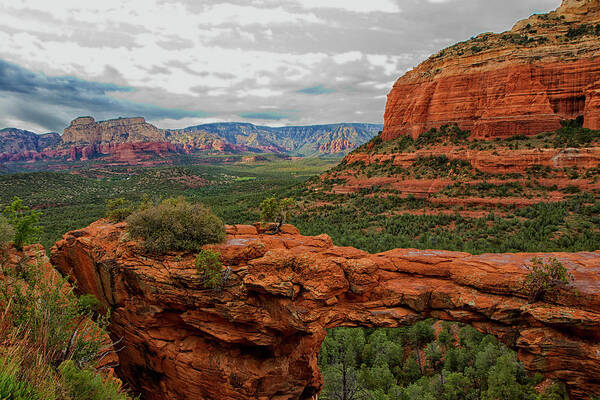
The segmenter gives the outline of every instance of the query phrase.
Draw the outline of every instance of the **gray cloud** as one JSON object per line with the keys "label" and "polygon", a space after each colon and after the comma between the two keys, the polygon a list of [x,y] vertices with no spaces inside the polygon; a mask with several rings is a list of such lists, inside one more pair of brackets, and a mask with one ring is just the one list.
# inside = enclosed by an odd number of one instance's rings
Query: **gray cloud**
{"label": "gray cloud", "polygon": [[133,0],[125,3],[114,0],[106,0],[93,6],[83,3],[76,9],[68,9],[58,3],[29,0],[20,3],[0,5],[0,39],[5,44],[0,53],[0,86],[6,106],[0,108],[0,125],[21,121],[49,130],[57,130],[70,119],[80,114],[93,114],[98,118],[126,115],[143,115],[157,124],[171,127],[211,120],[287,123],[382,122],[386,96],[396,78],[438,50],[486,31],[502,31],[510,28],[516,21],[536,12],[546,12],[557,7],[561,0],[451,0],[446,1],[404,0],[326,0],[318,1],[282,0],[206,0]]}
{"label": "gray cloud", "polygon": [[172,118],[177,119],[188,117],[206,117],[207,113],[165,108],[149,104],[131,102],[116,98],[110,95],[117,92],[130,92],[131,88],[109,84],[86,81],[71,77],[50,77],[32,72],[13,64],[0,60],[0,92],[3,98],[3,106],[0,112],[0,123],[12,119],[33,123],[48,130],[61,131],[72,118],[82,114],[93,114],[103,118],[110,118],[122,115],[140,115],[152,119]]}

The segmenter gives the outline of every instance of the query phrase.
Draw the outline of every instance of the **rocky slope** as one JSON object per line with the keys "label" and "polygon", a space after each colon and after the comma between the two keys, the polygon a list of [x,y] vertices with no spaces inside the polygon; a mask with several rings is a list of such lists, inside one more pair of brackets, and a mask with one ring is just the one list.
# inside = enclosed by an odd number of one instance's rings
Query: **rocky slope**
{"label": "rocky slope", "polygon": [[1,130],[0,131],[0,154],[16,154],[24,152],[40,152],[46,149],[55,147],[61,142],[61,138],[59,134],[55,133],[37,134],[29,131],[12,128],[6,128]]}
{"label": "rocky slope", "polygon": [[499,34],[486,33],[441,51],[399,79],[388,96],[385,114],[385,123],[382,138],[387,141],[403,135],[416,137],[431,128],[456,122],[462,129],[471,131],[474,138],[504,138],[519,134],[532,135],[560,128],[560,120],[573,119],[583,114],[586,128],[600,129],[600,0],[563,0],[561,7],[549,14],[533,16],[516,24],[512,30]]}
{"label": "rocky slope", "polygon": [[315,399],[323,382],[317,368],[317,353],[328,328],[340,326],[391,327],[409,324],[426,317],[469,323],[481,331],[495,335],[515,349],[529,371],[537,371],[566,383],[573,399],[587,399],[600,393],[600,314],[600,252],[554,254],[574,275],[574,282],[542,302],[528,303],[523,283],[533,254],[489,254],[479,256],[443,251],[394,250],[379,254],[371,254],[352,248],[334,247],[329,236],[304,237],[292,226],[284,226],[283,233],[275,236],[262,234],[253,226],[229,226],[226,243],[209,247],[220,252],[225,281],[221,291],[205,290],[191,254],[171,254],[156,259],[140,255],[137,244],[124,237],[124,225],[99,221],[84,229],[68,233],[52,249],[51,262],[64,274],[69,276],[83,292],[95,294],[106,308],[112,308],[111,332],[114,339],[123,338],[125,347],[120,353],[120,376],[143,393],[145,399]]}
{"label": "rocky slope", "polygon": [[168,135],[173,135],[173,141],[191,134],[203,136],[209,134],[216,135],[230,145],[242,146],[249,150],[287,153],[304,156],[309,156],[323,154],[343,154],[370,140],[383,128],[379,124],[339,124],[304,126],[276,127],[258,126],[247,123],[215,123],[189,127],[182,130],[169,131]]}
{"label": "rocky slope", "polygon": [[146,122],[144,118],[122,118],[98,122],[91,117],[79,117],[72,121],[70,125],[65,129],[62,138],[63,145],[76,144],[74,145],[97,144],[110,144],[130,142],[160,142],[165,141],[165,135],[163,131]]}
{"label": "rocky slope", "polygon": [[451,127],[428,131],[415,140],[404,136],[392,140],[384,141],[379,137],[347,155],[339,166],[331,170],[307,186],[308,195],[331,203],[333,194],[337,203],[348,201],[347,196],[363,192],[380,200],[388,196],[422,199],[421,210],[430,214],[445,214],[458,211],[475,212],[484,215],[493,210],[514,213],[513,207],[527,207],[538,203],[559,202],[584,193],[589,196],[591,202],[600,197],[600,131],[585,130],[574,122],[572,127],[564,127],[557,131],[532,137],[522,136],[493,141],[468,139],[470,132]]}
{"label": "rocky slope", "polygon": [[[5,249],[0,249],[0,282],[10,285],[27,285],[28,281],[22,278],[14,280],[14,276],[26,276],[25,271],[29,268],[38,268],[45,281],[53,284],[60,281],[61,277],[51,264],[43,246],[38,244],[24,246],[23,250],[17,250],[13,245]],[[116,352],[111,352],[106,354],[99,361],[96,367],[116,382],[121,383],[115,375],[114,368],[119,362]],[[108,349],[112,346],[112,342],[110,338],[107,334],[103,334],[102,338],[104,345]],[[5,341],[0,341],[0,354],[5,350],[4,346],[10,345]],[[95,322],[88,318],[83,325],[87,324],[97,326]],[[63,287],[64,291],[73,290],[68,284]],[[5,304],[0,304],[5,311]]]}
{"label": "rocky slope", "polygon": [[132,164],[147,161],[150,154],[160,158],[168,154],[188,154],[198,152],[207,152],[221,154],[230,154],[250,152],[261,153],[267,152],[305,156],[344,154],[369,140],[381,130],[382,126],[374,124],[343,124],[273,128],[239,123],[224,123],[201,125],[178,130],[162,130],[148,123],[142,118],[123,118],[97,122],[91,117],[81,117],[72,121],[61,137],[57,134],[37,135],[31,132],[10,128],[0,131],[0,162],[37,161],[60,159],[67,161],[98,159],[109,162],[126,162]]}

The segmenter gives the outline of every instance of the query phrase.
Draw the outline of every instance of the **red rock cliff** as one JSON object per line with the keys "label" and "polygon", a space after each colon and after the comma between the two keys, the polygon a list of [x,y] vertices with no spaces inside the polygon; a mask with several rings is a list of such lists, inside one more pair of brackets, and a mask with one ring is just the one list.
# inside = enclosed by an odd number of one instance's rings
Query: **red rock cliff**
{"label": "red rock cliff", "polygon": [[463,129],[472,131],[475,138],[508,137],[519,134],[531,135],[560,128],[560,120],[572,119],[583,114],[586,127],[597,130],[600,126],[600,104],[598,89],[600,82],[600,24],[600,0],[565,0],[559,9],[546,15],[535,15],[516,24],[511,31],[500,34],[487,33],[445,49],[399,79],[389,94],[385,112],[384,141],[408,134],[416,137],[428,129],[455,122]]}
{"label": "red rock cliff", "polygon": [[495,335],[515,349],[526,368],[566,382],[573,399],[586,399],[600,391],[600,253],[554,254],[574,274],[573,288],[562,291],[545,302],[529,304],[524,295],[522,286],[532,254],[493,254],[474,256],[464,253],[441,251],[396,250],[374,255],[352,248],[335,247],[327,235],[312,237],[300,236],[294,227],[284,225],[283,234],[275,236],[262,235],[252,226],[228,227],[227,242],[212,247],[220,252],[227,278],[222,291],[205,290],[194,266],[193,255],[173,254],[158,258],[147,258],[139,254],[135,243],[126,239],[123,223],[114,225],[99,220],[87,228],[69,233],[53,247],[51,260],[60,271],[75,280],[82,291],[95,294],[105,306],[112,308],[112,338],[124,338],[124,349],[120,353],[120,375],[150,400],[161,399],[314,399],[323,383],[317,367],[317,356],[327,328],[341,326],[391,327],[409,324],[426,317],[469,323],[481,331]]}
{"label": "red rock cliff", "polygon": [[164,131],[146,122],[144,118],[140,117],[134,118],[121,118],[110,120],[97,122],[91,117],[79,117],[72,121],[69,127],[65,128],[62,138],[63,144],[89,144],[108,143],[112,144],[128,142],[162,142],[166,141]]}

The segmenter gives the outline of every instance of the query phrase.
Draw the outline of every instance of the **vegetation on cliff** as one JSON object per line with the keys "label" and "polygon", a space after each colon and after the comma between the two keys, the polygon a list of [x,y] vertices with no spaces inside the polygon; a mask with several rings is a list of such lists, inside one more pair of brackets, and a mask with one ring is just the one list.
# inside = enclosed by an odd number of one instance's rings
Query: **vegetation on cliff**
{"label": "vegetation on cliff", "polygon": [[188,202],[184,197],[165,199],[156,206],[150,206],[139,209],[126,218],[128,232],[133,238],[141,239],[144,250],[150,253],[162,254],[170,251],[198,251],[206,244],[219,243],[225,239],[225,228],[223,222],[208,209],[201,204]]}
{"label": "vegetation on cliff", "polygon": [[[12,247],[0,246],[0,304],[2,311],[0,315],[0,398],[19,400],[82,400],[95,399],[126,400],[130,398],[121,388],[120,382],[99,371],[115,366],[105,362],[114,351],[105,329],[109,317],[98,314],[98,300],[93,296],[76,297],[72,287],[51,268],[41,247],[31,246],[18,250],[14,245],[14,240],[19,237],[13,229]],[[14,223],[22,230],[24,226],[31,232],[37,225],[21,225],[18,218]],[[25,208],[16,198],[13,203],[21,206],[16,208],[20,210]],[[0,222],[0,230],[5,228],[8,224]]]}

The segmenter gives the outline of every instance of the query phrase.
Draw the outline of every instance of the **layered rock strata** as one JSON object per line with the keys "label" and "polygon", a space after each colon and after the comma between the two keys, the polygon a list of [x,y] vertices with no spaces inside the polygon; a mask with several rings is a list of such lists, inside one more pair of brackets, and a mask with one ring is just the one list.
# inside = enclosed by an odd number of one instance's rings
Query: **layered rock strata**
{"label": "layered rock strata", "polygon": [[158,142],[165,141],[165,135],[164,131],[146,122],[144,118],[140,117],[132,118],[122,118],[98,122],[91,117],[79,117],[72,121],[69,127],[65,128],[62,138],[63,144],[89,144],[108,143],[112,144],[128,142]]}
{"label": "layered rock strata", "polygon": [[429,129],[450,123],[457,123],[462,129],[471,131],[474,138],[504,138],[519,134],[532,135],[560,128],[560,121],[585,116],[585,128],[598,129],[599,110],[598,89],[600,82],[600,2],[596,0],[564,0],[560,8],[548,14],[533,16],[516,24],[511,31],[500,34],[485,33],[439,52],[399,79],[389,94],[384,119],[383,140],[390,140],[406,134],[416,137]]}
{"label": "layered rock strata", "polygon": [[[120,353],[120,376],[141,392],[145,399],[315,399],[323,383],[317,367],[317,355],[327,328],[340,326],[393,327],[410,324],[427,317],[467,323],[479,330],[496,336],[516,350],[527,369],[565,382],[573,399],[587,399],[600,391],[600,252],[541,254],[491,254],[476,256],[457,252],[399,249],[379,254],[371,254],[352,248],[335,247],[327,235],[312,237],[301,236],[294,227],[285,225],[281,235],[263,235],[253,226],[228,226],[227,242],[209,247],[219,252],[224,265],[222,290],[205,290],[191,254],[172,254],[151,259],[139,253],[139,244],[127,239],[124,223],[114,225],[101,220],[84,229],[68,233],[53,247],[51,259],[56,268],[76,282],[79,289],[97,296],[105,307],[112,310],[111,332],[114,339],[123,338],[124,348]],[[541,302],[529,303],[523,283],[533,256],[557,257],[574,276],[574,282]]]}

